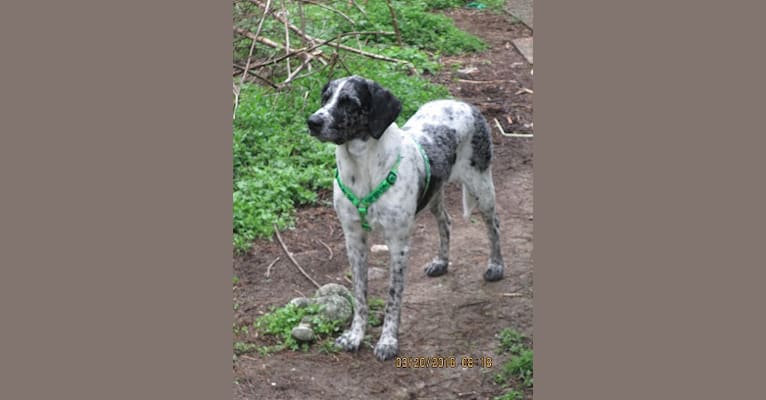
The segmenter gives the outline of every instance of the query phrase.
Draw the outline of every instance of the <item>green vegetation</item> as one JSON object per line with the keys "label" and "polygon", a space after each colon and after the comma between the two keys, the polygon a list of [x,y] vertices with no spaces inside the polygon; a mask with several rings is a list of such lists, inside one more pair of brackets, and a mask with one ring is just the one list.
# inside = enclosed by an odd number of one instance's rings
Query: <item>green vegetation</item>
{"label": "green vegetation", "polygon": [[[520,333],[514,330],[506,328],[499,333],[499,338],[500,342],[499,351],[502,354],[510,354],[510,358],[500,366],[500,373],[496,374],[494,378],[495,383],[504,387],[514,383],[518,384],[522,388],[533,387],[533,351],[526,343],[526,338]],[[512,388],[510,391],[499,397],[495,397],[495,400],[510,400],[523,398],[522,393]]]}
{"label": "green vegetation", "polygon": [[[320,88],[330,79],[355,74],[375,80],[393,92],[403,102],[403,110],[397,122],[401,125],[424,103],[433,99],[450,97],[447,88],[431,83],[419,74],[438,71],[438,55],[482,50],[487,46],[477,38],[457,29],[451,19],[427,10],[466,5],[458,1],[420,0],[416,1],[393,1],[404,46],[398,46],[394,35],[352,35],[341,38],[341,42],[352,47],[406,61],[409,65],[379,61],[338,49],[329,45],[318,48],[330,59],[334,52],[339,51],[338,61],[325,66],[315,62],[311,72],[278,89],[246,83],[241,87],[233,127],[233,243],[237,251],[247,251],[255,238],[271,238],[275,225],[282,230],[293,225],[293,211],[296,206],[316,204],[318,192],[331,188],[334,168],[334,145],[321,143],[308,135],[305,120],[319,105]],[[383,0],[365,4],[366,16],[347,1],[337,0],[328,3],[349,17],[354,24],[338,14],[309,4],[302,5],[304,20],[300,21],[296,2],[287,1],[289,18],[293,24],[305,26],[305,32],[315,38],[331,39],[345,32],[394,30],[390,11]],[[235,0],[233,12],[235,27],[255,32],[263,12],[252,2]],[[277,41],[284,40],[284,25],[273,17],[265,18],[260,35]],[[234,40],[234,61],[243,65],[252,45],[252,40],[237,34]],[[255,48],[255,63],[284,53],[284,49],[276,49],[258,44]],[[271,79],[277,83],[283,81],[287,75],[283,62],[271,67]],[[301,47],[301,37],[290,31],[290,42],[295,49]],[[301,59],[294,56],[293,69],[300,66]]]}
{"label": "green vegetation", "polygon": [[495,397],[494,400],[522,400],[523,398],[523,393],[517,391],[513,389],[511,389],[511,390],[504,394],[500,396]]}
{"label": "green vegetation", "polygon": [[426,0],[428,7],[432,9],[442,9],[458,7],[463,7],[463,6],[480,10],[487,9],[494,11],[501,11],[505,5],[505,0],[492,0],[476,1],[454,0]]}
{"label": "green vegetation", "polygon": [[375,327],[379,326],[383,323],[382,319],[384,315],[383,313],[385,306],[385,301],[382,299],[377,297],[373,297],[369,299],[368,304],[369,311],[368,316],[368,322],[370,326]]}
{"label": "green vegetation", "polygon": [[318,315],[320,309],[319,305],[313,304],[306,307],[299,307],[292,304],[288,304],[285,306],[277,308],[272,308],[271,312],[262,316],[255,321],[254,327],[263,334],[275,336],[278,341],[277,345],[258,350],[263,353],[267,353],[284,349],[289,349],[295,351],[299,350],[307,351],[309,347],[308,343],[298,343],[291,335],[292,329],[298,325],[305,316],[311,316],[312,328],[317,338],[327,337],[340,332],[340,327],[337,321],[328,321]]}

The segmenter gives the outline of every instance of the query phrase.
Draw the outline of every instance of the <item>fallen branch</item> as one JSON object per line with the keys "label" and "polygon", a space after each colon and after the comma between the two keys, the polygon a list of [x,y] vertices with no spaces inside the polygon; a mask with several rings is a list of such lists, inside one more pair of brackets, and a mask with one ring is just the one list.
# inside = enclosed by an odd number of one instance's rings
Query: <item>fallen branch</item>
{"label": "fallen branch", "polygon": [[[414,68],[410,62],[403,60],[380,55],[356,49],[352,47],[338,44],[337,47],[351,52],[371,58],[391,62],[409,64]],[[308,41],[312,43],[320,40],[307,34],[281,16],[273,14],[274,18],[284,23],[288,24],[289,29]],[[265,6],[263,3],[257,0],[249,0],[263,9]]]}
{"label": "fallen branch", "polygon": [[517,95],[525,93],[529,94],[533,94],[533,91],[527,88],[522,87],[522,88],[515,93],[515,95]]}
{"label": "fallen branch", "polygon": [[502,295],[505,297],[522,297],[523,295],[523,294],[516,292],[512,293],[503,293]]}
{"label": "fallen branch", "polygon": [[[256,36],[252,33],[242,28],[234,27],[234,31],[255,41],[257,41],[270,47],[277,49],[281,49],[287,47],[284,45],[264,37]],[[268,62],[259,64],[252,66],[252,69],[256,69],[266,65],[268,65],[279,62],[288,57],[299,54],[307,58],[315,56],[302,49],[292,49],[288,47],[289,51],[284,55]]]}
{"label": "fallen branch", "polygon": [[330,247],[322,241],[318,239],[316,239],[314,240],[318,242],[321,244],[328,250],[329,254],[330,254],[328,259],[326,260],[328,261],[332,260],[333,256],[333,253]]}
{"label": "fallen branch", "polygon": [[502,127],[497,119],[498,118],[494,118],[494,121],[497,127],[502,135],[508,137],[519,137],[532,138],[534,134],[528,134],[510,133],[506,133],[502,128]]}
{"label": "fallen branch", "polygon": [[357,23],[345,14],[337,9],[327,5],[313,1],[309,0],[298,0],[303,3],[310,4],[326,9],[332,12],[336,13],[345,19],[354,26]]}
{"label": "fallen branch", "polygon": [[[285,17],[284,27],[285,35],[285,54],[290,54],[291,51],[290,46],[290,39],[287,18]],[[292,75],[291,72],[290,60],[286,58],[286,68],[288,76]],[[281,2],[282,8],[282,12],[286,17],[288,14],[287,9],[285,5],[285,1],[283,0]]]}
{"label": "fallen branch", "polygon": [[270,263],[267,268],[266,275],[265,273],[266,278],[269,278],[270,276],[271,269],[280,259],[280,257],[278,257]]}
{"label": "fallen branch", "polygon": [[[249,74],[265,83],[271,87],[275,89],[279,89],[279,87],[275,84],[266,78],[259,75],[254,71],[252,69],[246,72]],[[241,66],[237,64],[233,64],[234,67],[239,69],[244,71],[244,67]]]}
{"label": "fallen branch", "polygon": [[349,0],[350,4],[351,2],[366,18],[367,14],[366,11],[353,0]]}
{"label": "fallen branch", "polygon": [[475,80],[461,79],[457,79],[458,82],[468,83],[483,84],[487,84],[506,83],[517,83],[517,81],[513,80]]}
{"label": "fallen branch", "polygon": [[[250,62],[254,52],[256,40],[253,39],[251,45],[244,70],[241,77],[239,86],[241,87],[247,75],[250,66]],[[267,12],[265,11],[260,21],[254,36],[257,37],[259,36],[264,22],[266,18]],[[233,120],[236,116],[236,111],[238,107],[240,90],[238,87],[236,91],[234,110],[233,115]],[[267,0],[266,9],[267,11],[270,6],[271,0]]]}
{"label": "fallen branch", "polygon": [[395,11],[392,5],[391,4],[390,0],[386,0],[386,3],[390,12],[392,18],[392,22],[395,33],[396,33],[397,43],[401,48],[402,45],[402,40],[400,31]]}
{"label": "fallen branch", "polygon": [[[331,39],[323,40],[312,45],[312,46],[299,49],[293,49],[291,53],[283,55],[274,59],[254,65],[251,69],[256,69],[277,63],[288,57],[294,56],[304,52],[311,57],[317,57],[321,55],[321,51],[317,51],[316,53],[308,53],[317,48],[327,44],[335,40],[339,37],[344,37],[354,35],[370,34],[389,35],[393,35],[393,32],[378,31],[372,32],[362,31],[360,32],[349,32],[343,33]],[[263,43],[271,47],[282,49],[283,46],[267,39],[266,41],[260,41]],[[240,28],[234,27],[235,31],[240,34],[251,38],[252,33],[246,30]],[[399,62],[403,62],[405,61],[397,60]]]}
{"label": "fallen branch", "polygon": [[276,236],[283,250],[290,260],[299,270],[302,274],[318,288],[321,286],[312,278],[305,271],[299,264],[288,250],[281,237],[278,228],[275,223],[274,227]]}

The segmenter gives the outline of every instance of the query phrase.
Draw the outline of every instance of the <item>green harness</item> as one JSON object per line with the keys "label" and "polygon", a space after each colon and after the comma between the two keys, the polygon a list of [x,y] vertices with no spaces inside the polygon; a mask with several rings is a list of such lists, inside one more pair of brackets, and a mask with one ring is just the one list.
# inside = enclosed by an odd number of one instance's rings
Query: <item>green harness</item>
{"label": "green harness", "polygon": [[[398,154],[396,160],[386,178],[371,191],[368,195],[361,199],[356,196],[347,186],[343,184],[340,177],[338,167],[335,171],[335,177],[339,187],[346,197],[354,206],[358,211],[360,216],[362,229],[369,232],[371,228],[366,219],[368,208],[376,201],[396,182],[398,175],[398,169],[401,159],[401,154]],[[426,153],[420,144],[413,140],[417,146],[424,160],[426,177],[423,195],[424,197],[429,186],[431,173],[430,170],[430,162]]]}

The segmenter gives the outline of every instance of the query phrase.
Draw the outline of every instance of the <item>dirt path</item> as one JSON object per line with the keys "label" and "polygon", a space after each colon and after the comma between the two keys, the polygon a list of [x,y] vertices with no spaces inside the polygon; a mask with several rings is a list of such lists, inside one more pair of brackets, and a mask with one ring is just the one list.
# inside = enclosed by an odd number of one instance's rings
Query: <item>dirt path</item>
{"label": "dirt path", "polygon": [[[393,362],[380,363],[374,356],[371,347],[365,345],[355,354],[346,353],[324,354],[314,349],[307,353],[285,351],[268,356],[252,353],[239,357],[234,363],[235,382],[233,389],[235,399],[378,399],[442,398],[487,399],[505,392],[492,381],[506,357],[496,353],[498,342],[494,334],[504,328],[514,328],[532,338],[533,259],[532,140],[502,137],[494,123],[496,118],[505,131],[532,132],[532,101],[530,93],[515,94],[522,88],[532,89],[531,67],[510,43],[513,38],[531,36],[531,31],[505,14],[458,10],[449,13],[459,27],[485,39],[492,47],[482,54],[443,58],[444,69],[433,80],[447,85],[454,96],[479,106],[493,128],[494,156],[493,169],[502,234],[502,247],[507,266],[505,280],[488,284],[481,279],[489,254],[484,224],[476,213],[470,222],[462,219],[460,191],[453,184],[447,188],[447,206],[453,220],[449,273],[437,278],[426,278],[422,266],[433,257],[438,246],[438,232],[434,217],[428,212],[419,214],[406,278],[400,335],[400,356],[489,356],[493,358],[494,368],[396,369]],[[295,296],[313,294],[314,288],[287,260],[276,242],[257,241],[252,254],[234,259],[235,275],[241,279],[234,289],[235,326],[247,325],[273,305],[283,305]],[[327,204],[329,198],[325,195],[325,206],[302,209],[297,212],[296,229],[281,235],[297,259],[320,284],[334,282],[350,286],[343,276],[349,269],[340,227],[334,212]],[[375,270],[369,284],[369,295],[385,298],[387,289],[387,255],[372,254],[369,265]],[[473,66],[479,70],[465,77],[457,77],[457,70]],[[273,267],[269,279],[265,277],[266,268],[277,257],[282,257]],[[380,234],[372,234],[371,244],[383,244]],[[380,327],[369,332],[375,343],[380,333]],[[238,340],[250,340],[258,343],[262,338],[239,336]],[[332,248],[332,260],[329,252],[318,240]]]}

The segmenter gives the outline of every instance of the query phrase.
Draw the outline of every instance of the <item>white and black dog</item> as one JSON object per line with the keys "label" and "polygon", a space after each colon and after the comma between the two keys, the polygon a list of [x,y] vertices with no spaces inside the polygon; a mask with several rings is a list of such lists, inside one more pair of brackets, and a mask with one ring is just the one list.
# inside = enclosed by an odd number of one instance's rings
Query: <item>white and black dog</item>
{"label": "white and black dog", "polygon": [[307,122],[310,133],[321,141],[335,143],[337,168],[334,190],[334,206],[344,231],[348,258],[352,268],[355,303],[352,326],[335,341],[346,350],[356,350],[363,339],[368,320],[367,291],[368,229],[381,226],[390,254],[390,285],[381,337],[373,350],[379,360],[391,359],[398,353],[398,331],[405,270],[410,249],[409,245],[416,214],[427,206],[435,216],[439,225],[440,245],[438,254],[425,268],[426,275],[434,277],[447,273],[451,220],[443,205],[443,185],[451,180],[462,183],[464,215],[467,219],[476,205],[483,215],[488,232],[490,251],[488,267],[482,276],[489,282],[503,278],[504,264],[500,249],[499,222],[495,212],[495,195],[490,165],[492,151],[490,131],[485,119],[476,108],[465,103],[451,100],[438,100],[423,105],[401,129],[394,123],[401,110],[401,102],[376,82],[356,76],[331,81],[322,89],[321,108],[309,117]]}

